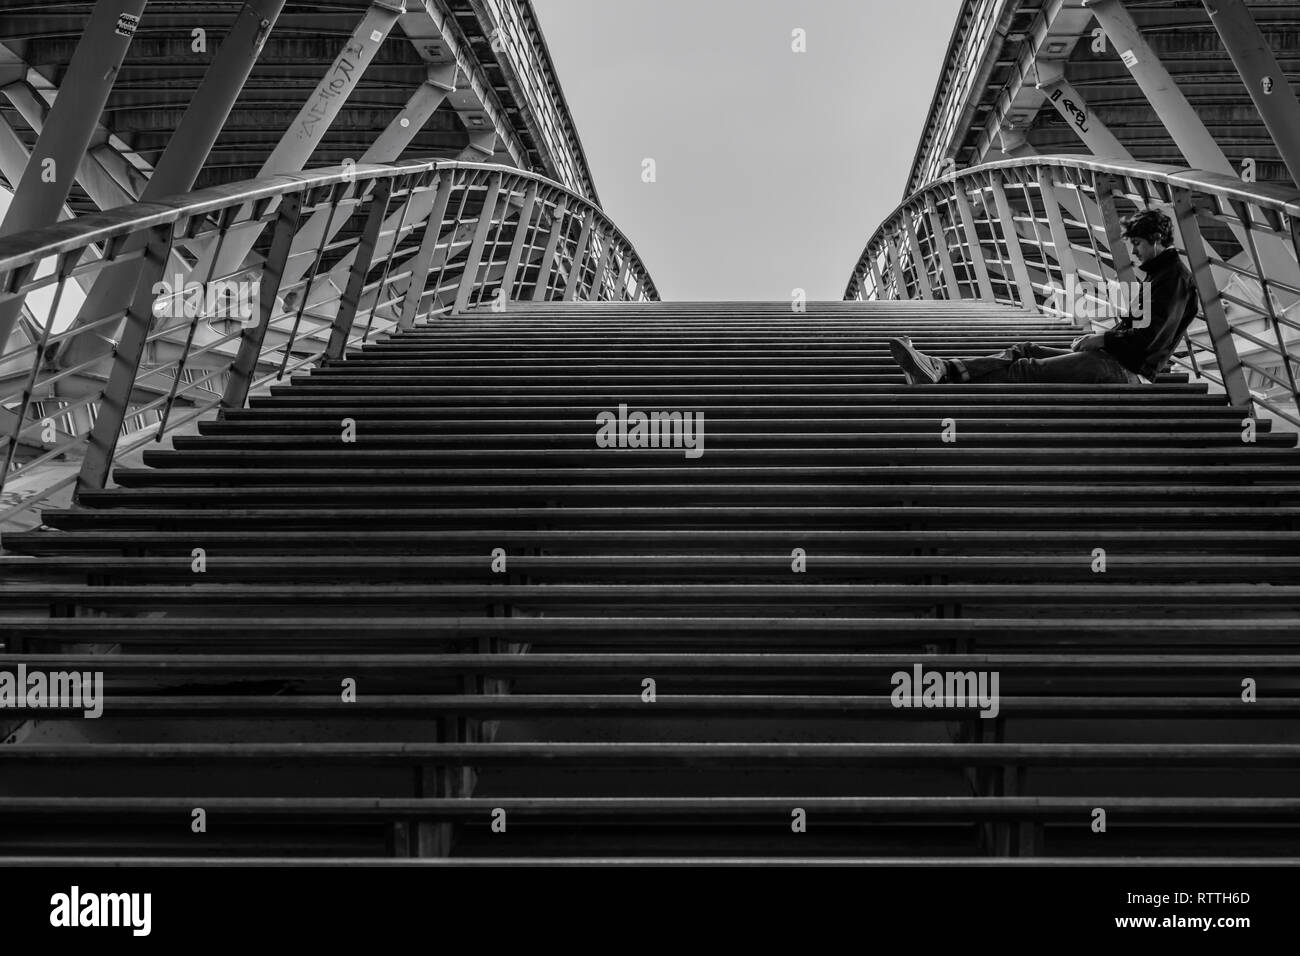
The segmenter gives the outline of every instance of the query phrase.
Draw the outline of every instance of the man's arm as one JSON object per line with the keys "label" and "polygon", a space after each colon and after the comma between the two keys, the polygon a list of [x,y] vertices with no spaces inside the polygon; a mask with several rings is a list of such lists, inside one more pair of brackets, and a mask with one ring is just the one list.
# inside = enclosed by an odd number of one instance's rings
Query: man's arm
{"label": "man's arm", "polygon": [[1071,343],[1071,349],[1076,352],[1098,350],[1104,347],[1105,343],[1105,337],[1104,333],[1097,333],[1095,334],[1086,334],[1078,337]]}

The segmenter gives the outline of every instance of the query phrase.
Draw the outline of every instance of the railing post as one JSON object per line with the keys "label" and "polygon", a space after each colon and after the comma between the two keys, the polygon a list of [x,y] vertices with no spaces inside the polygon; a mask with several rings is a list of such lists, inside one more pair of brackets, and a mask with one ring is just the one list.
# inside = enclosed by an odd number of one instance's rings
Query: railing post
{"label": "railing post", "polygon": [[419,305],[426,291],[431,264],[442,232],[442,224],[454,186],[455,170],[446,170],[440,173],[433,206],[427,220],[419,249],[411,264],[411,274],[398,323],[399,331],[409,330],[413,325],[417,315]]}
{"label": "railing post", "polygon": [[929,279],[927,267],[912,220],[912,212],[905,210],[901,218],[901,228],[908,244],[917,278],[918,289],[920,298],[930,300],[934,298],[933,292]]}
{"label": "railing post", "polygon": [[563,231],[567,209],[567,197],[560,197],[554,206],[550,231],[535,283],[532,296],[532,301],[544,301],[560,238]]}
{"label": "railing post", "polygon": [[926,199],[926,213],[931,233],[932,243],[938,255],[943,275],[947,299],[952,300],[962,299],[962,294],[957,279],[941,218],[931,197]]}
{"label": "railing post", "polygon": [[389,201],[394,188],[393,177],[386,177],[377,181],[371,195],[369,213],[350,273],[348,282],[332,326],[330,336],[323,357],[328,361],[338,360],[342,355],[357,313],[367,274],[372,267],[380,232],[387,214]]}
{"label": "railing post", "polygon": [[463,311],[467,306],[477,278],[483,251],[491,224],[496,215],[498,200],[503,176],[498,173],[492,176],[487,187],[483,204],[457,290],[454,308],[455,312]]}
{"label": "railing post", "polygon": [[995,301],[993,290],[969,199],[964,184],[954,183],[954,200],[962,221],[963,231],[966,237],[969,260],[976,277],[981,300]]}
{"label": "railing post", "polygon": [[993,194],[1003,238],[1009,254],[1022,308],[1029,310],[1037,310],[1038,306],[1036,295],[1029,275],[1013,214],[1002,183],[996,172],[990,178],[990,184]]}
{"label": "railing post", "polygon": [[501,283],[502,295],[505,301],[512,301],[515,281],[527,232],[530,228],[538,192],[538,184],[532,181],[527,188],[523,205],[517,220],[517,226],[508,256],[506,267]]}
{"label": "railing post", "polygon": [[110,372],[76,485],[75,497],[88,490],[104,489],[128,408],[149,333],[153,325],[154,287],[162,278],[171,254],[175,222],[151,228],[131,307],[124,318],[122,337],[114,351]]}
{"label": "railing post", "polygon": [[1218,367],[1230,404],[1251,408],[1253,403],[1223,304],[1214,277],[1191,194],[1186,190],[1176,190],[1173,195],[1173,207],[1188,258],[1190,270],[1196,284],[1207,328],[1213,345]]}
{"label": "railing post", "polygon": [[[277,299],[288,256],[299,224],[303,201],[303,193],[295,193],[285,197],[279,209],[270,251],[263,266],[259,294],[259,313],[257,325],[243,329],[237,354],[230,368],[220,407],[222,411],[242,408],[245,404],[270,321],[275,311]],[[309,287],[303,290],[304,302]],[[285,346],[286,352],[291,346],[287,340]]]}
{"label": "railing post", "polygon": [[586,216],[571,263],[568,279],[563,297],[564,301],[570,301],[574,299],[583,269],[583,264],[587,253],[596,215],[594,211],[589,210]]}

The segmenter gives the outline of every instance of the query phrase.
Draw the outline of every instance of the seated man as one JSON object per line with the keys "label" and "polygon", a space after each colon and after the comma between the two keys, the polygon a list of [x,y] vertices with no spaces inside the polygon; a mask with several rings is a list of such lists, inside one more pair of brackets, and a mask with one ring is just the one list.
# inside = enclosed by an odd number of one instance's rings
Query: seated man
{"label": "seated man", "polygon": [[914,349],[909,338],[889,339],[890,350],[909,384],[931,384],[961,382],[996,383],[1149,383],[1167,367],[1168,360],[1198,310],[1197,297],[1191,276],[1173,245],[1173,226],[1168,216],[1157,210],[1146,210],[1126,220],[1123,233],[1134,261],[1139,264],[1146,278],[1141,295],[1151,294],[1150,324],[1135,329],[1131,314],[1143,315],[1145,310],[1136,306],[1109,331],[1076,337],[1069,350],[1024,342],[991,356],[942,360]]}

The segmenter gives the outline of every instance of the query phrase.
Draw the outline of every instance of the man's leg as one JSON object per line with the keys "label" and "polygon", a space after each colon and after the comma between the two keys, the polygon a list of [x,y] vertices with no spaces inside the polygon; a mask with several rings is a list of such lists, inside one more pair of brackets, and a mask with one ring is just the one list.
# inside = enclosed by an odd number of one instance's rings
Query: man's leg
{"label": "man's leg", "polygon": [[950,382],[1005,383],[1138,383],[1142,381],[1104,350],[1078,352],[1024,342],[991,356],[943,360],[918,352],[908,340],[892,339],[890,343],[892,353],[902,369],[909,384]]}
{"label": "man's leg", "polygon": [[946,360],[948,372],[946,380],[952,382],[987,381],[1016,381],[1024,379],[1002,377],[1008,374],[1008,370],[1017,363],[1029,359],[1044,359],[1077,354],[1068,349],[1049,347],[1026,341],[1019,343],[994,355]]}
{"label": "man's leg", "polygon": [[1111,355],[1103,350],[1075,351],[1041,346],[1030,343],[1022,343],[996,356],[970,360],[951,360],[950,368],[955,372],[946,380],[982,383],[1071,383],[1075,384],[1134,383],[1140,381]]}

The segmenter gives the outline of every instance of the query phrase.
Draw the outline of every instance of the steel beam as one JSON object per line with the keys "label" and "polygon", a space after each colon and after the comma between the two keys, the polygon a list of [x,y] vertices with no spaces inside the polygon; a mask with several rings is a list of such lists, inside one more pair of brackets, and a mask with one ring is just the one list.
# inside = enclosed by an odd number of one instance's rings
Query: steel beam
{"label": "steel beam", "polygon": [[[479,140],[478,148],[487,145],[490,151],[474,157],[474,161],[491,162],[528,169],[527,150],[509,122],[490,81],[479,67],[477,58],[463,41],[463,36],[453,17],[447,14],[443,5],[432,0],[417,0],[411,4],[413,11],[400,18],[401,29],[422,59],[433,65],[454,64],[464,75],[467,82],[450,96],[449,103],[472,138],[484,133],[493,135],[490,141]],[[497,156],[499,147],[505,154]]]}
{"label": "steel beam", "polygon": [[1088,110],[1087,103],[1077,89],[1066,81],[1063,68],[1058,62],[1037,63],[1039,79],[1035,87],[1044,92],[1048,101],[1094,156],[1130,161],[1134,158],[1099,118]]}
{"label": "steel beam", "polygon": [[907,283],[904,270],[901,261],[901,255],[895,243],[890,236],[885,235],[882,240],[885,246],[886,252],[895,281],[897,299],[911,299],[911,293]]}
{"label": "steel beam", "polygon": [[498,173],[492,176],[486,189],[483,204],[458,287],[455,301],[454,312],[462,312],[468,305],[476,279],[487,237],[498,211],[498,203],[502,182],[502,175]]}
{"label": "steel beam", "polygon": [[374,264],[380,231],[386,216],[390,197],[395,188],[394,178],[384,178],[376,182],[369,201],[369,212],[353,263],[348,282],[333,322],[324,356],[327,361],[335,361],[341,358],[357,313],[367,275]]}
{"label": "steel beam", "polygon": [[594,264],[593,278],[590,292],[590,296],[593,301],[600,301],[606,269],[610,257],[611,241],[608,233],[598,231],[596,235],[600,242],[600,251]]}
{"label": "steel beam", "polygon": [[1097,176],[1095,189],[1107,241],[1107,245],[1112,257],[1117,276],[1121,281],[1132,283],[1137,281],[1136,273],[1123,237],[1123,226],[1116,207],[1115,196],[1120,190],[1120,184],[1113,176]]}
{"label": "steel beam", "polygon": [[949,300],[957,300],[962,298],[961,290],[957,280],[946,235],[941,219],[932,199],[926,198],[926,214],[931,233],[932,242],[939,260],[944,280],[946,296]]}
{"label": "steel beam", "polygon": [[581,277],[595,219],[595,211],[588,211],[585,217],[578,241],[571,261],[569,273],[563,297],[563,301],[573,301]]}
{"label": "steel beam", "polygon": [[1164,125],[1191,167],[1236,176],[1237,172],[1150,46],[1142,36],[1138,27],[1120,0],[1084,0],[1084,4],[1094,15],[1153,109],[1156,116]]}
{"label": "steel beam", "polygon": [[[244,408],[269,325],[275,311],[285,266],[299,222],[304,194],[296,193],[286,197],[280,207],[270,250],[262,269],[259,299],[259,315],[257,325],[243,329],[237,354],[230,368],[220,407],[223,414],[227,410]],[[291,346],[287,339],[285,345],[286,352]]]}
{"label": "steel beam", "polygon": [[173,223],[151,228],[145,252],[146,265],[143,269],[123,329],[121,340],[113,356],[111,369],[86,450],[76,488],[76,496],[86,490],[97,490],[105,487],[153,320],[154,286],[161,278],[170,258],[173,233]]}
{"label": "steel beam", "polygon": [[883,299],[885,284],[878,263],[878,257],[876,253],[868,253],[868,265],[875,286],[874,290],[877,300]]}
{"label": "steel beam", "polygon": [[552,216],[552,225],[534,286],[532,297],[532,301],[544,301],[549,283],[550,275],[553,268],[560,239],[567,224],[566,220],[568,196],[560,196]]}
{"label": "steel beam", "polygon": [[[445,100],[447,93],[445,84],[439,80],[430,79],[416,90],[405,106],[392,120],[376,140],[361,156],[359,164],[391,163],[397,159]],[[328,210],[319,210],[308,219],[299,232],[284,280],[285,285],[297,282],[307,270],[308,263],[297,253],[320,246],[323,235],[327,244],[332,241],[352,217],[355,205],[339,209],[331,219]],[[328,279],[335,282],[349,268],[349,264],[341,263],[330,271]],[[420,222],[420,202],[416,199],[409,220],[413,226]]]}
{"label": "steel beam", "polygon": [[[398,18],[404,11],[403,0],[373,0],[348,40],[262,166],[257,178],[300,171],[304,166],[354,90]],[[210,261],[216,247],[207,249],[194,269],[197,274],[222,278],[238,270],[261,234],[264,224],[260,222],[232,229],[214,265]]]}
{"label": "steel beam", "polygon": [[1249,9],[1242,0],[1201,0],[1248,91],[1253,102],[1291,175],[1293,183],[1300,185],[1300,105],[1287,77],[1264,38]]}
{"label": "steel beam", "polygon": [[954,184],[954,200],[961,218],[969,255],[969,260],[975,274],[980,298],[989,301],[995,300],[990,278],[970,203],[970,199],[963,184]]}
{"label": "steel beam", "polygon": [[534,213],[538,191],[538,183],[532,182],[527,188],[524,199],[524,203],[519,215],[515,232],[508,256],[506,268],[502,281],[502,295],[504,300],[511,302],[518,268],[522,257],[522,251]]}
{"label": "steel beam", "polygon": [[[1037,183],[1052,239],[1054,256],[1064,279],[1071,275],[1078,275],[1076,261],[1057,198],[1056,188],[1049,168],[1041,165],[1037,171]],[[1074,325],[1082,325],[1084,320],[1080,316],[1070,315]]]}
{"label": "steel beam", "polygon": [[1173,207],[1188,257],[1190,270],[1195,281],[1207,328],[1213,345],[1218,367],[1230,403],[1235,406],[1253,407],[1253,401],[1235,345],[1231,329],[1212,270],[1212,264],[1205,251],[1207,247],[1203,239],[1195,207],[1190,192],[1178,189],[1173,195]]}
{"label": "steel beam", "polygon": [[912,219],[912,212],[904,210],[901,219],[903,233],[908,244],[917,278],[919,297],[923,299],[932,300],[934,296],[928,274],[928,269],[919,242]]}
{"label": "steel beam", "polygon": [[[286,0],[248,0],[240,10],[230,31],[221,44],[180,123],[139,196],[143,202],[191,190],[268,38]],[[127,306],[139,274],[140,262],[136,260],[105,266],[73,323],[78,327]],[[56,361],[60,367],[70,367],[110,351],[114,328],[102,328],[92,340],[83,335],[67,340]],[[143,247],[147,234],[138,233],[124,239],[119,255],[131,253]]]}
{"label": "steel beam", "polygon": [[614,296],[616,301],[621,301],[626,300],[627,296],[625,284],[630,271],[630,257],[625,253],[619,260],[619,267],[614,277]]}
{"label": "steel beam", "polygon": [[[71,189],[75,172],[83,159],[135,31],[131,23],[137,23],[148,0],[97,0],[62,83],[66,94],[56,99],[0,227],[0,237],[55,224]],[[7,342],[21,312],[21,299],[0,304],[0,346]],[[47,182],[47,161],[53,161],[54,177]]]}
{"label": "steel beam", "polygon": [[406,292],[398,325],[399,330],[407,330],[413,326],[420,304],[427,288],[428,278],[436,249],[440,240],[443,221],[455,183],[454,172],[449,170],[440,174],[433,205],[427,219],[419,250],[411,263],[412,274]]}
{"label": "steel beam", "polygon": [[[98,208],[105,209],[134,202],[147,180],[145,175],[126,161],[124,157],[103,142],[107,132],[96,122],[86,151],[75,165],[74,178]],[[39,136],[43,134],[49,122],[53,107],[39,96],[27,82],[17,82],[4,87],[1,91],[32,130]]]}

